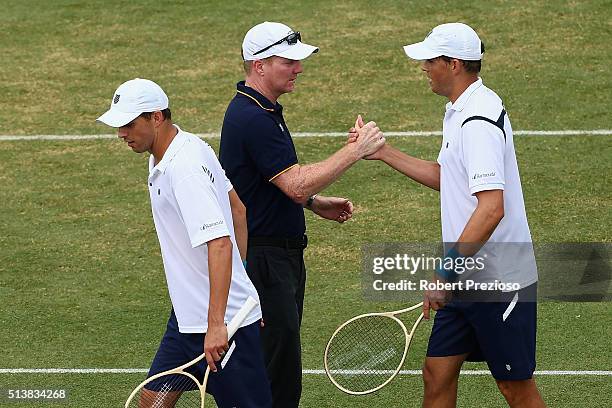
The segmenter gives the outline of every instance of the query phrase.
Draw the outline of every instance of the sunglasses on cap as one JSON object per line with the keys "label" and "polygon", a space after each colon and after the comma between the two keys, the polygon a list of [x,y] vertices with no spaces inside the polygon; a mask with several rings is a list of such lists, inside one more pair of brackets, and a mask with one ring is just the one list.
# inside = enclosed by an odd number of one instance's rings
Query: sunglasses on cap
{"label": "sunglasses on cap", "polygon": [[253,55],[256,55],[262,53],[275,46],[281,44],[286,41],[289,45],[293,45],[297,43],[299,41],[301,41],[301,36],[300,32],[293,32],[276,42],[254,53]]}

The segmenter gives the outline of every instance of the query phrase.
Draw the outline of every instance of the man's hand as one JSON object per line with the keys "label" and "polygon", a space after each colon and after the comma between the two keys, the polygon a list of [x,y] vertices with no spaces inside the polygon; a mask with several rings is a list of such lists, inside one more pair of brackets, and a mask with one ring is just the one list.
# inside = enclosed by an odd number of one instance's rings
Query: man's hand
{"label": "man's hand", "polygon": [[347,199],[335,197],[328,197],[317,195],[311,206],[313,212],[323,218],[336,221],[342,223],[351,218],[353,213],[353,203]]}
{"label": "man's hand", "polygon": [[363,128],[364,124],[364,123],[361,115],[358,115],[354,126],[349,129],[348,137],[347,140],[347,144],[350,143],[356,142],[358,137],[357,129]]}
{"label": "man's hand", "polygon": [[[358,115],[354,126],[349,129],[347,140],[347,144],[352,143],[358,142],[361,132],[363,132],[365,127],[363,119],[361,115]],[[379,148],[372,153],[365,156],[362,158],[369,160],[378,160],[382,158],[382,154],[386,146],[387,145],[383,142]],[[384,137],[380,131],[380,136],[384,141]],[[371,123],[376,124],[374,122],[370,122],[367,124]]]}
{"label": "man's hand", "polygon": [[224,324],[213,326],[209,325],[204,341],[204,348],[206,360],[212,372],[218,372],[214,361],[219,361],[223,356],[229,347],[228,342],[228,335],[226,326]]}
{"label": "man's hand", "polygon": [[357,151],[358,157],[363,158],[372,154],[381,148],[386,143],[383,134],[377,126],[375,122],[371,121],[362,126],[363,121],[359,115],[355,124],[355,125],[355,131],[358,135],[354,143],[350,143]]}
{"label": "man's hand", "polygon": [[430,317],[430,308],[436,311],[444,307],[444,305],[450,301],[452,293],[451,291],[441,290],[427,290],[424,292],[423,307],[422,305],[424,317],[427,321]]}

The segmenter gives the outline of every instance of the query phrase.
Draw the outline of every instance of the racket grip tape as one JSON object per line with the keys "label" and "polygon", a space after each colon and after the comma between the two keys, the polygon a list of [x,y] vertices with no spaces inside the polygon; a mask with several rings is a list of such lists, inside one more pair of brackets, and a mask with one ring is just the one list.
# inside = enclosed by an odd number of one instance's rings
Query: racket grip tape
{"label": "racket grip tape", "polygon": [[249,296],[241,308],[227,325],[228,340],[233,336],[247,317],[251,312],[258,304],[256,300]]}

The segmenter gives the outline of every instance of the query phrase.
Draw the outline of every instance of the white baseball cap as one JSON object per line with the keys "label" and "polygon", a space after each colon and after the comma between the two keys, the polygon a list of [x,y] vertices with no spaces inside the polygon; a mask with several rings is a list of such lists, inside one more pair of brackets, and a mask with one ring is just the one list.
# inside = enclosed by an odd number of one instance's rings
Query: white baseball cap
{"label": "white baseball cap", "polygon": [[484,47],[476,32],[468,25],[461,23],[447,23],[435,27],[426,37],[422,42],[408,45],[403,47],[408,57],[417,60],[424,60],[444,56],[469,61],[474,61],[481,60],[484,52]]}
{"label": "white baseball cap", "polygon": [[164,110],[169,107],[169,101],[167,96],[160,86],[154,82],[146,79],[135,78],[120,85],[115,92],[109,110],[96,119],[99,121],[116,128],[124,126],[145,112],[152,112]]}
{"label": "white baseball cap", "polygon": [[273,56],[278,56],[293,60],[301,60],[306,58],[312,54],[318,52],[319,48],[301,42],[301,36],[299,32],[295,32],[289,27],[281,23],[273,22],[263,22],[251,28],[245,35],[242,46],[242,54],[245,61],[259,60]]}

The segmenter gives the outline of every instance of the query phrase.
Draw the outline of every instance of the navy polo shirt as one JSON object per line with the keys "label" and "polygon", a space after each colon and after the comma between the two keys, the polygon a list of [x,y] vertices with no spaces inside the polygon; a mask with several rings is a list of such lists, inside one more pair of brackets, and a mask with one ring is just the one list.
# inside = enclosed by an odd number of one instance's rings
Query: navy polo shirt
{"label": "navy polo shirt", "polygon": [[278,103],[274,104],[261,94],[241,81],[237,85],[237,93],[230,103],[225,114],[221,135],[220,148],[220,162],[237,193],[247,208],[247,217],[249,236],[258,237],[273,237],[292,238],[301,237],[305,232],[305,222],[303,206],[293,201],[270,181],[299,163],[293,142],[282,115],[282,106]]}

